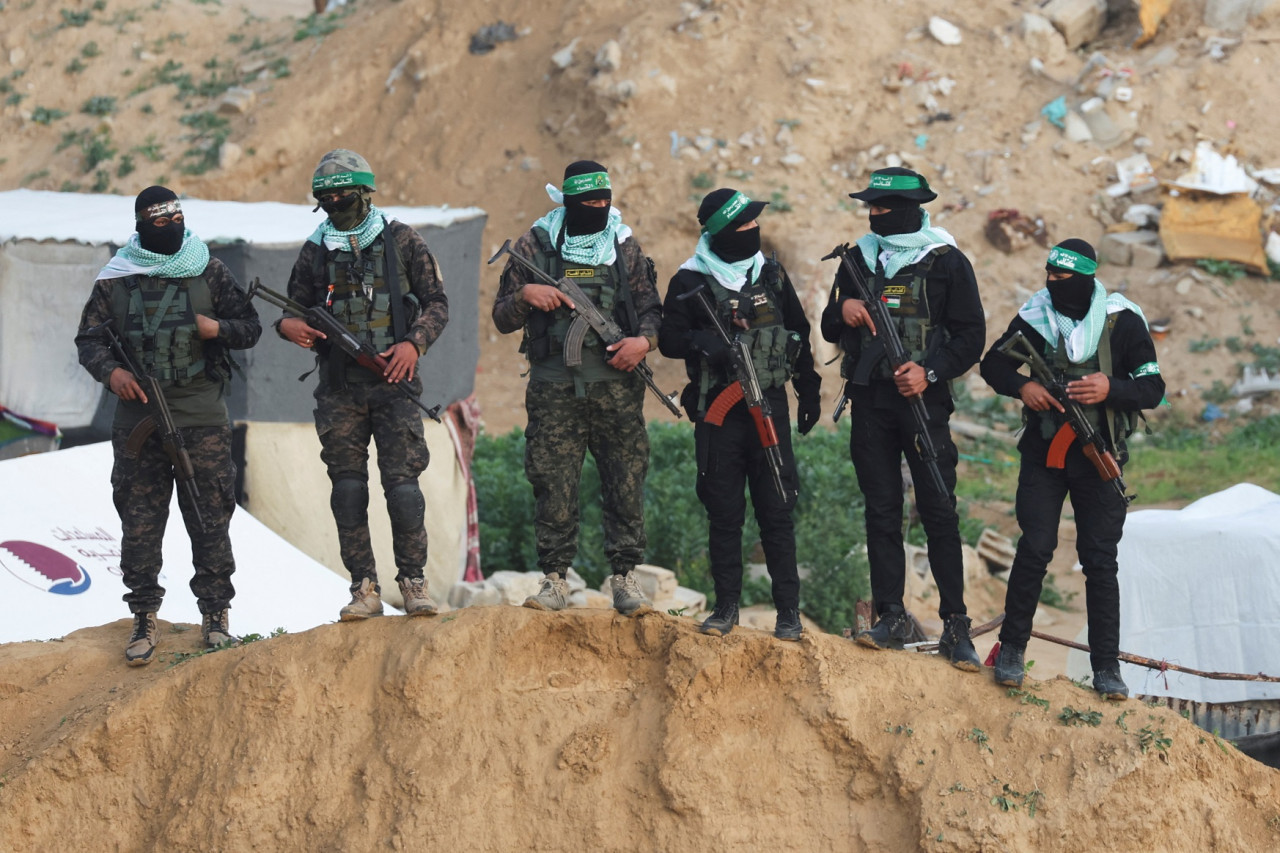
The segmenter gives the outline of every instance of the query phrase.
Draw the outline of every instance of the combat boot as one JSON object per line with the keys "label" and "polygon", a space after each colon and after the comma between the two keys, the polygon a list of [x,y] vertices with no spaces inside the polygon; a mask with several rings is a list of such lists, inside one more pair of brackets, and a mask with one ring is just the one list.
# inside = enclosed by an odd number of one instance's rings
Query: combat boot
{"label": "combat boot", "polygon": [[436,615],[439,611],[439,606],[427,593],[427,582],[425,578],[403,578],[397,582],[404,601],[404,609],[407,616],[427,616]]}
{"label": "combat boot", "polygon": [[556,572],[546,573],[540,584],[540,588],[537,594],[526,599],[523,606],[538,610],[553,611],[559,611],[567,608],[569,601],[569,591],[567,581]]}
{"label": "combat boot", "polygon": [[858,634],[856,640],[859,644],[878,650],[889,649],[902,650],[905,642],[911,636],[912,630],[910,619],[901,605],[890,605],[888,610],[880,615],[875,626]]}
{"label": "combat boot", "polygon": [[1102,670],[1093,671],[1093,685],[1095,690],[1102,699],[1124,701],[1129,697],[1129,689],[1121,677],[1118,662]]}
{"label": "combat boot", "polygon": [[997,684],[1016,688],[1021,687],[1025,672],[1024,656],[1025,648],[1002,642],[993,669],[994,679]]}
{"label": "combat boot", "polygon": [[711,615],[700,626],[700,632],[713,636],[727,636],[739,622],[739,605],[737,599],[723,602],[718,602]]}
{"label": "combat boot", "polygon": [[780,640],[793,641],[798,641],[801,637],[803,629],[798,608],[782,608],[778,610],[775,626],[775,637]]}
{"label": "combat boot", "polygon": [[611,576],[614,608],[620,614],[626,616],[637,616],[654,611],[652,605],[640,588],[639,583],[633,569],[623,574],[616,573]]}
{"label": "combat boot", "polygon": [[134,613],[134,628],[125,652],[127,664],[131,666],[139,666],[149,664],[159,641],[158,627],[155,612]]}
{"label": "combat boot", "polygon": [[383,615],[383,606],[380,595],[375,583],[372,579],[366,578],[361,580],[358,586],[352,589],[352,601],[340,609],[340,621],[357,621]]}
{"label": "combat boot", "polygon": [[939,643],[939,654],[948,659],[953,667],[968,672],[978,672],[982,665],[970,637],[971,619],[966,616],[953,613],[944,620],[944,627]]}
{"label": "combat boot", "polygon": [[229,632],[229,610],[225,609],[218,612],[203,615],[201,635],[206,648],[213,648],[227,644],[238,644],[240,640]]}

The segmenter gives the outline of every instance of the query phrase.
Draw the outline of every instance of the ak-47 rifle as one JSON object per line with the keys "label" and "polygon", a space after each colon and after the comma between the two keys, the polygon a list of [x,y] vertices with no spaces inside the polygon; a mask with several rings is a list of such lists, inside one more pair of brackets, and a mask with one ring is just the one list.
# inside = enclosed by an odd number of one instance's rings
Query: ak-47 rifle
{"label": "ak-47 rifle", "polygon": [[[898,335],[897,327],[884,302],[874,295],[849,256],[849,245],[841,244],[821,260],[838,258],[849,275],[858,299],[863,302],[875,326],[875,335],[892,370],[895,371],[911,359]],[[916,451],[928,469],[935,489],[943,496],[949,493],[938,467],[938,453],[928,432],[928,413],[921,395],[906,397],[916,424]],[[866,384],[869,380],[866,373],[850,378],[856,384]],[[846,401],[842,398],[841,404],[833,415],[837,421]],[[865,351],[861,354],[864,359],[875,355]]]}
{"label": "ak-47 rifle", "polygon": [[[310,326],[324,334],[326,340],[353,359],[358,365],[380,376],[384,375],[389,362],[372,348],[354,335],[333,315],[320,306],[306,307],[261,284],[260,279],[255,278],[248,290],[249,297],[256,296],[297,318],[302,319]],[[409,399],[429,417],[439,423],[440,406],[427,407],[414,392],[408,380],[402,378],[393,384]]]}
{"label": "ak-47 rifle", "polygon": [[1064,408],[1065,420],[1051,441],[1046,460],[1047,468],[1062,469],[1065,465],[1065,456],[1071,443],[1078,438],[1084,455],[1094,466],[1102,480],[1112,485],[1127,506],[1138,496],[1127,494],[1128,489],[1122,478],[1122,471],[1118,461],[1107,448],[1101,435],[1086,416],[1079,404],[1069,398],[1065,384],[1054,373],[1023,333],[1018,331],[998,348],[1001,353],[1028,366],[1033,379],[1043,386]]}
{"label": "ak-47 rifle", "polygon": [[132,374],[144,392],[149,414],[133,428],[126,443],[126,454],[135,458],[152,433],[159,429],[161,444],[173,467],[175,480],[188,495],[196,523],[204,531],[205,525],[198,506],[199,493],[194,471],[182,434],[174,422],[165,397],[156,378],[144,370],[128,342],[119,334],[113,318],[88,331],[105,336],[121,365]]}
{"label": "ak-47 rifle", "polygon": [[[608,347],[628,336],[614,320],[604,315],[579,286],[567,278],[554,279],[530,260],[512,250],[511,241],[507,240],[487,263],[492,264],[505,253],[543,284],[556,288],[567,296],[573,304],[574,319],[571,324],[564,345],[565,366],[574,367],[581,364],[581,349],[588,328],[594,330]],[[643,359],[636,366],[633,372],[640,376],[647,386],[672,414],[680,419],[682,413],[675,402],[676,394],[666,395],[660,390],[655,381],[652,370]]]}
{"label": "ak-47 rifle", "polygon": [[728,350],[728,371],[731,382],[710,404],[703,418],[706,423],[721,426],[727,413],[741,400],[745,403],[753,419],[760,443],[764,451],[774,487],[784,503],[794,497],[785,487],[782,480],[783,461],[776,428],[771,418],[771,408],[761,389],[747,342],[743,340],[739,330],[731,338],[706,294],[705,284],[700,285],[678,296],[678,300],[695,298]]}

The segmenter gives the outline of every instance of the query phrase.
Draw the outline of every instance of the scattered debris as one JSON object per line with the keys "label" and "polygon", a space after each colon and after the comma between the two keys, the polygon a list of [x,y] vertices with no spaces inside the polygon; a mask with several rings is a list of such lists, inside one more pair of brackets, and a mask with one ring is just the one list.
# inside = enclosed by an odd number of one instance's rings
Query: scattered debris
{"label": "scattered debris", "polygon": [[1192,260],[1206,258],[1235,261],[1260,274],[1266,274],[1268,270],[1261,235],[1262,208],[1245,193],[1218,195],[1202,192],[1193,193],[1177,192],[1167,196],[1160,218],[1159,235],[1167,256],[1172,260]]}
{"label": "scattered debris", "polygon": [[937,16],[932,16],[928,24],[928,32],[940,43],[947,46],[955,46],[962,43],[962,34],[958,27],[942,18]]}
{"label": "scattered debris", "polygon": [[493,51],[498,43],[517,40],[518,36],[513,25],[504,22],[500,20],[496,23],[482,28],[471,37],[469,48],[469,52],[474,55],[483,55]]}
{"label": "scattered debris", "polygon": [[1043,248],[1048,248],[1049,244],[1048,230],[1045,221],[1040,217],[1031,218],[1023,215],[1016,209],[996,209],[989,214],[984,231],[987,240],[994,246],[1007,255],[1036,243]]}

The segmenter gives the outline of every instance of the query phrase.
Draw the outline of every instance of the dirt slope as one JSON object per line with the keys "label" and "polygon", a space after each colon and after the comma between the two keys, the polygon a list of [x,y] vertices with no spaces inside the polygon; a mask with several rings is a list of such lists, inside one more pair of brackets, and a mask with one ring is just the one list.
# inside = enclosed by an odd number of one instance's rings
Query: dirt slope
{"label": "dirt slope", "polygon": [[[0,647],[0,837],[11,852],[59,849],[352,850],[356,849],[629,850],[775,849],[780,850],[1262,850],[1280,843],[1280,774],[1250,761],[1167,710],[1103,704],[1065,680],[1033,684],[1045,709],[922,655],[871,652],[827,634],[789,645],[744,628],[723,641],[697,634],[692,622],[658,614],[630,621],[603,610],[547,615],[519,608],[477,608],[434,620],[381,619],[365,624],[328,626],[141,672],[127,669],[118,656],[125,623],[77,632],[60,642]],[[1057,720],[1066,707],[1102,713],[1100,725],[1068,727]],[[192,632],[164,635],[169,653],[194,646]],[[1169,742],[1140,751],[1142,730]]]}
{"label": "dirt slope", "polygon": [[[1036,4],[883,0],[633,4],[619,0],[459,3],[442,0],[361,0],[324,25],[282,17],[310,10],[305,0],[275,0],[250,7],[193,0],[68,0],[60,4],[10,2],[5,5],[0,72],[0,186],[134,192],[161,178],[182,192],[223,199],[306,201],[311,169],[324,151],[342,145],[366,153],[378,175],[382,202],[483,206],[490,214],[488,249],[519,233],[551,205],[541,188],[576,157],[599,158],[614,174],[616,202],[658,265],[661,286],[692,249],[695,200],[712,187],[731,183],[774,203],[763,235],[793,273],[816,319],[835,267],[817,260],[834,245],[866,231],[845,193],[865,185],[866,173],[896,154],[927,175],[943,195],[930,209],[974,260],[995,336],[1023,298],[1043,281],[1041,249],[1004,256],[981,237],[988,213],[1006,207],[1045,217],[1054,239],[1077,235],[1096,241],[1114,217],[1100,191],[1114,178],[1114,161],[1142,146],[1165,179],[1186,168],[1177,159],[1204,138],[1255,167],[1280,167],[1280,113],[1268,107],[1280,15],[1274,7],[1215,59],[1197,2],[1176,3],[1155,40],[1137,51],[1129,48],[1138,27],[1134,14],[1118,17],[1099,39],[1077,53],[1023,38],[1019,22]],[[1198,415],[1200,387],[1237,378],[1239,357],[1224,348],[1192,355],[1192,340],[1232,337],[1273,347],[1280,332],[1270,284],[1252,278],[1216,293],[1203,283],[1175,293],[1180,273],[1104,267],[1102,277],[1175,326],[1161,353],[1175,403]],[[1106,72],[1125,75],[1134,97],[1120,111],[1129,140],[1110,149],[1065,141],[1038,113],[1059,94],[1078,102],[1103,79],[1096,69],[1071,88],[1095,49],[1107,55]],[[517,340],[496,335],[482,315],[482,357],[476,389],[491,431],[523,423]],[[467,51],[472,34],[503,20],[520,36],[481,56]],[[943,15],[961,28],[962,44],[944,47],[923,31],[931,15]],[[217,113],[219,89],[236,81],[255,94],[242,112]],[[665,385],[683,382],[681,367],[654,359]],[[481,305],[489,304],[497,273],[484,270]],[[823,394],[833,399],[838,379],[830,365]],[[571,58],[562,70],[552,57],[570,47]],[[1032,57],[1044,59],[1044,74],[1030,71]]]}

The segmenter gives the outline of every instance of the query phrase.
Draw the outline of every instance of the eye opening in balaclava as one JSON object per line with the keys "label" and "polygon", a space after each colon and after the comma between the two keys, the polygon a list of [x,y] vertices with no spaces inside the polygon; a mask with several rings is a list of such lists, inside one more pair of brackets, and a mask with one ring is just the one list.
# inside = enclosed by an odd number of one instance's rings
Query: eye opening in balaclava
{"label": "eye opening in balaclava", "polygon": [[599,233],[606,228],[611,208],[609,204],[598,206],[587,205],[583,202],[603,200],[611,203],[612,189],[606,167],[594,161],[580,160],[567,165],[561,189],[564,196],[565,218],[565,232],[569,237]]}

